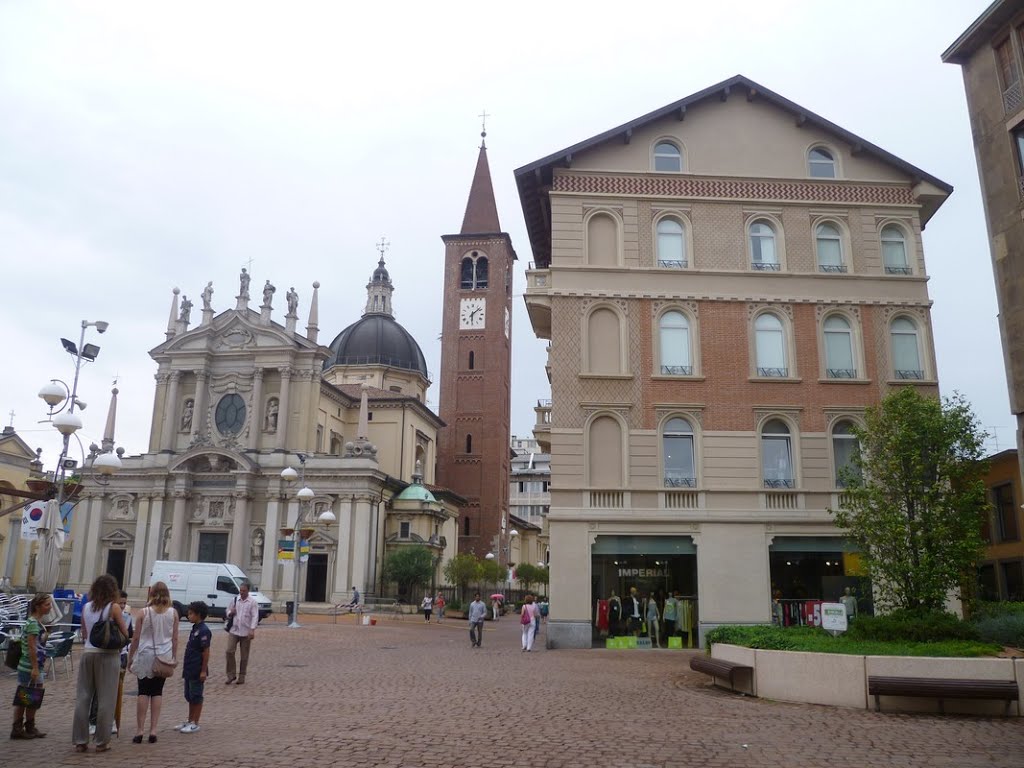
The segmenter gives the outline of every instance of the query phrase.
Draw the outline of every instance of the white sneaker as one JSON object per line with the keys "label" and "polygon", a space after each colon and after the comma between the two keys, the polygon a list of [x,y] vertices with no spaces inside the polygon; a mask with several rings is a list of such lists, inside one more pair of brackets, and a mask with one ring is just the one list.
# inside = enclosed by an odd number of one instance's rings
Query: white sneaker
{"label": "white sneaker", "polygon": [[198,724],[190,722],[180,729],[180,733],[194,733],[199,731],[200,727]]}
{"label": "white sneaker", "polygon": [[191,724],[191,721],[185,721],[175,726],[174,725],[174,730],[179,732],[183,730],[187,726]]}
{"label": "white sneaker", "polygon": [[89,728],[89,734],[90,736],[94,736],[96,732],[96,725],[90,725]]}
{"label": "white sneaker", "polygon": [[114,735],[118,734],[118,728],[116,723],[113,723],[111,729],[111,733]]}

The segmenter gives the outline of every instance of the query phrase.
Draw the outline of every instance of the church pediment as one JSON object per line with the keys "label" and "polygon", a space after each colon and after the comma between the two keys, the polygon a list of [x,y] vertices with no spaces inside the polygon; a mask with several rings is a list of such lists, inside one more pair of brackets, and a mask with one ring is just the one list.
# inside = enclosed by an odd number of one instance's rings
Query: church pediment
{"label": "church pediment", "polygon": [[286,349],[290,351],[297,347],[312,350],[320,349],[318,345],[298,334],[289,334],[283,326],[273,322],[268,325],[259,324],[259,314],[252,311],[228,310],[213,318],[210,324],[196,326],[185,332],[177,335],[152,350],[150,354],[155,358],[184,353],[265,351]]}
{"label": "church pediment", "polygon": [[168,467],[168,472],[184,472],[196,474],[224,475],[235,472],[259,472],[259,466],[249,458],[244,455],[230,450],[214,448],[209,446],[199,446],[187,452]]}
{"label": "church pediment", "polygon": [[124,529],[118,528],[102,537],[100,541],[109,546],[126,546],[131,545],[134,541],[134,536]]}

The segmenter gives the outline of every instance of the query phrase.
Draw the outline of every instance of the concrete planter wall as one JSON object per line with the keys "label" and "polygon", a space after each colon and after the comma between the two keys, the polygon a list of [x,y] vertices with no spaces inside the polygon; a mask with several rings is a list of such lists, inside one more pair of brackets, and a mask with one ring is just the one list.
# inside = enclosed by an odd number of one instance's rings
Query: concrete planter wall
{"label": "concrete planter wall", "polygon": [[[872,675],[917,677],[1016,680],[1020,689],[1024,690],[1024,659],[866,656],[759,650],[725,644],[713,644],[711,656],[754,667],[753,695],[781,701],[820,704],[842,707],[874,709],[874,698],[867,694],[867,678]],[[997,716],[1004,714],[1005,703],[997,701],[946,699],[945,712]],[[939,712],[938,699],[882,696],[882,711]],[[1022,701],[1018,701],[1010,713],[1020,717]]]}

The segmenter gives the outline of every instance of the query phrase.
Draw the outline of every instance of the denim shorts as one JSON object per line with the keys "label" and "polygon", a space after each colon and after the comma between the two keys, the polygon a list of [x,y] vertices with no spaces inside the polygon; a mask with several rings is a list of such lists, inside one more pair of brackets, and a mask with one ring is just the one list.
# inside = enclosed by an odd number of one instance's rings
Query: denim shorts
{"label": "denim shorts", "polygon": [[[31,671],[19,671],[17,673],[17,680],[19,685],[31,685]],[[37,680],[38,684],[45,682],[45,674],[41,668]]]}
{"label": "denim shorts", "polygon": [[187,702],[191,704],[202,704],[204,700],[204,693],[205,681],[201,681],[197,679],[184,678],[184,697]]}

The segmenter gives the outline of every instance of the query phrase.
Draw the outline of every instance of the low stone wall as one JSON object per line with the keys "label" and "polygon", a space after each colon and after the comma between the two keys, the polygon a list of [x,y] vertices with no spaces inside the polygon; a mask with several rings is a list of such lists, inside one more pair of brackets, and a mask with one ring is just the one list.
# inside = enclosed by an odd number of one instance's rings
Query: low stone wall
{"label": "low stone wall", "polygon": [[[874,698],[868,695],[867,676],[890,676],[1016,680],[1020,689],[1024,691],[1024,659],[921,657],[869,656],[761,650],[726,644],[713,644],[711,656],[754,667],[753,692],[756,696],[782,701],[819,704],[841,707],[874,709]],[[981,715],[1003,715],[1006,704],[995,701],[946,699],[945,712]],[[882,697],[882,710],[894,711],[939,712],[938,699],[905,697]],[[1011,706],[1011,714],[1020,716],[1023,702],[1018,699],[1016,707]]]}

